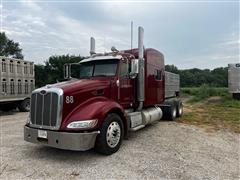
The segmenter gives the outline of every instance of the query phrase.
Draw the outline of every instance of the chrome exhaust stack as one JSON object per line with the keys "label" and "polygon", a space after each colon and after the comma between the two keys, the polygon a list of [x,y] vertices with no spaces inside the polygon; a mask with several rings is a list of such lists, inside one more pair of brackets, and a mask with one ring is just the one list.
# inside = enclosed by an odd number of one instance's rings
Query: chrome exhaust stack
{"label": "chrome exhaust stack", "polygon": [[95,40],[92,36],[90,39],[90,54],[91,56],[95,54],[96,54],[95,49]]}
{"label": "chrome exhaust stack", "polygon": [[143,107],[143,103],[145,99],[145,77],[144,60],[144,47],[143,43],[144,33],[144,29],[142,27],[138,27],[138,65],[139,63],[138,68],[139,68],[138,73],[139,71],[138,75],[137,86],[138,84],[137,91],[137,98],[139,102],[138,111],[140,111]]}

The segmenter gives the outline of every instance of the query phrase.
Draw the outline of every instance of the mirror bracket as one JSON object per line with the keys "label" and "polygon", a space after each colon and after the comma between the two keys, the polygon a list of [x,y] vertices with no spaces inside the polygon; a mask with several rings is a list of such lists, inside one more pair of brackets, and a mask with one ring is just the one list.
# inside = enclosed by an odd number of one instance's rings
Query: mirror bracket
{"label": "mirror bracket", "polygon": [[70,79],[71,77],[71,64],[67,64],[69,63],[65,64],[64,65],[64,79]]}

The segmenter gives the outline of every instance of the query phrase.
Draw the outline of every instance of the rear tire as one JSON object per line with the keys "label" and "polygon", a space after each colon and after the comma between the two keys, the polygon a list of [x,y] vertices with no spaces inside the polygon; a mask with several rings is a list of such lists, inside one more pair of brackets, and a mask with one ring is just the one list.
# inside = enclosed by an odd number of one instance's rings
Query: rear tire
{"label": "rear tire", "polygon": [[100,133],[97,137],[96,140],[95,147],[95,151],[105,155],[110,155],[118,151],[119,147],[120,148],[124,133],[123,124],[121,118],[116,114],[112,113],[107,116],[104,121],[101,128]]}
{"label": "rear tire", "polygon": [[8,112],[12,110],[16,109],[17,106],[16,103],[7,103],[5,104],[1,104],[0,106],[0,110],[5,111],[3,112]]}
{"label": "rear tire", "polygon": [[177,118],[182,116],[183,114],[183,106],[182,101],[178,100],[176,100],[176,111],[177,109],[176,116]]}
{"label": "rear tire", "polygon": [[172,121],[176,119],[177,114],[177,110],[175,101],[169,101],[167,102],[166,102],[162,108],[163,112],[163,116],[162,119],[166,120],[170,120]]}
{"label": "rear tire", "polygon": [[18,109],[22,112],[29,112],[30,110],[30,98],[27,98],[25,99],[18,104]]}
{"label": "rear tire", "polygon": [[233,99],[240,100],[240,93],[233,93],[232,95]]}

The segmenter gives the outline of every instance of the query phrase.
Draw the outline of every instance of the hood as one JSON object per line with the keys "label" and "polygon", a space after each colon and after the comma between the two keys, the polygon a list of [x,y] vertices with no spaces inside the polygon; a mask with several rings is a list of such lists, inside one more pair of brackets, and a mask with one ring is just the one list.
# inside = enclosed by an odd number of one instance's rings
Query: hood
{"label": "hood", "polygon": [[71,80],[54,84],[47,86],[59,88],[63,89],[64,93],[64,94],[68,94],[73,92],[86,91],[94,90],[99,89],[104,89],[110,86],[110,80],[105,80],[107,79],[102,80],[98,79],[80,79],[82,80],[77,79],[73,79]]}

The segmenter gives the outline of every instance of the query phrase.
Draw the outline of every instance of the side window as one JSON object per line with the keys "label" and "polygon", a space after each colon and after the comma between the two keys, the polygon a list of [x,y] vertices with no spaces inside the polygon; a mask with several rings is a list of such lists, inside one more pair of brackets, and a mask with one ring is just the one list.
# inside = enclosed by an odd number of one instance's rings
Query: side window
{"label": "side window", "polygon": [[30,66],[30,74],[33,74],[33,63],[31,63]]}
{"label": "side window", "polygon": [[6,72],[6,63],[5,59],[2,59],[2,72]]}
{"label": "side window", "polygon": [[29,93],[28,88],[28,80],[25,80],[25,87],[24,85],[25,89],[25,94],[28,94]]}
{"label": "side window", "polygon": [[7,84],[6,79],[2,79],[2,91],[3,93],[7,93]]}
{"label": "side window", "polygon": [[25,61],[24,66],[24,74],[27,74],[28,72],[27,63]]}
{"label": "side window", "polygon": [[22,94],[22,84],[20,78],[18,81],[18,94]]}
{"label": "side window", "polygon": [[21,64],[19,60],[17,63],[17,73],[21,73],[22,72],[21,69]]}
{"label": "side window", "polygon": [[10,67],[10,73],[13,73],[14,72],[13,68],[14,70],[13,66],[13,62],[14,61],[10,60],[9,69]]}
{"label": "side window", "polygon": [[14,79],[11,79],[10,82],[10,94],[15,94],[15,92],[14,87],[15,89],[14,83]]}
{"label": "side window", "polygon": [[29,81],[31,82],[31,91],[35,90],[34,89],[34,84],[33,80]]}
{"label": "side window", "polygon": [[120,68],[120,77],[124,77],[128,75],[128,69],[129,71],[128,63],[123,63],[125,62],[121,63]]}
{"label": "side window", "polygon": [[155,71],[155,79],[157,80],[161,80],[162,78],[162,71],[157,69]]}

